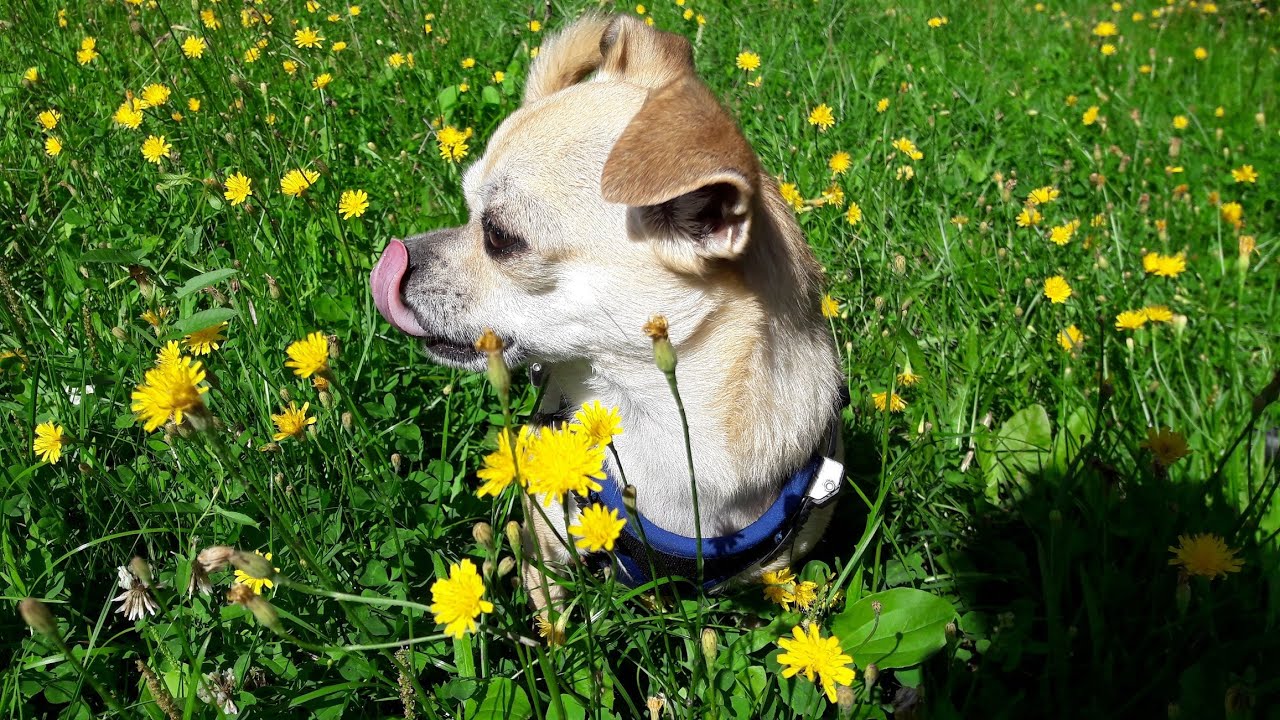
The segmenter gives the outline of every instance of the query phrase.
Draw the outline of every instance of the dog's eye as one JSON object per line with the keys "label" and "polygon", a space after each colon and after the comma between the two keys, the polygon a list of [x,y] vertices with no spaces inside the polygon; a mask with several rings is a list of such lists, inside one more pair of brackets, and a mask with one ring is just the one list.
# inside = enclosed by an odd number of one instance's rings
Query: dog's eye
{"label": "dog's eye", "polygon": [[505,255],[517,249],[522,243],[522,239],[513,233],[509,233],[492,221],[486,216],[482,222],[486,252],[493,256]]}

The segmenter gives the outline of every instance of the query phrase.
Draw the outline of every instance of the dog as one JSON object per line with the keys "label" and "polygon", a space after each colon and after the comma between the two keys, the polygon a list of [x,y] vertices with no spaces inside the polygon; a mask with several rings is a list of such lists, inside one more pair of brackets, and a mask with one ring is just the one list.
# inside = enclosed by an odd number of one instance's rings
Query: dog
{"label": "dog", "polygon": [[[810,550],[830,522],[832,489],[841,485],[839,416],[844,383],[833,340],[820,311],[823,275],[790,209],[730,115],[695,73],[690,42],[630,17],[587,15],[545,43],[530,69],[521,106],[496,129],[483,154],[463,174],[462,185],[470,215],[467,224],[390,242],[370,277],[376,305],[393,327],[421,339],[428,355],[442,364],[481,372],[487,360],[472,344],[489,327],[504,341],[507,365],[536,364],[546,377],[543,411],[553,415],[595,400],[620,410],[625,431],[613,441],[651,541],[692,539],[696,523],[681,420],[665,377],[654,366],[652,344],[641,328],[653,314],[667,318],[697,477],[702,538],[726,539],[730,550],[796,493],[785,488],[804,486],[806,509],[762,548],[727,565],[703,558],[722,572],[707,588],[729,587],[791,564]],[[563,513],[529,513],[526,506],[525,549],[551,568],[571,562]],[[522,574],[539,610],[560,595],[534,592],[547,586],[537,565],[528,564]],[[617,481],[611,471],[605,490],[617,494]],[[673,563],[690,577],[692,565]],[[655,569],[641,557],[632,565]]]}

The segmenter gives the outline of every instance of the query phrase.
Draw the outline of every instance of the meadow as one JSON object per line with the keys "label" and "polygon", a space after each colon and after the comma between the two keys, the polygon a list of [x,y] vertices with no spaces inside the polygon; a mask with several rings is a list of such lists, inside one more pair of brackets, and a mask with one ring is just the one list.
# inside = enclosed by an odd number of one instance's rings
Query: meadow
{"label": "meadow", "polygon": [[[413,0],[70,0],[0,6],[0,443],[1,713],[14,718],[402,717],[407,718],[1280,717],[1279,241],[1280,51],[1270,2],[1000,2],[837,0],[473,3]],[[376,313],[366,281],[388,240],[465,221],[459,174],[520,100],[525,73],[546,37],[591,8],[631,14],[692,40],[697,67],[781,183],[830,283],[823,309],[842,354],[851,402],[844,415],[848,476],[833,529],[813,557],[768,582],[715,597],[651,586],[628,591],[598,572],[572,572],[568,610],[538,623],[521,586],[509,523],[520,520],[517,486],[479,497],[477,472],[496,463],[498,429],[529,416],[537,393],[515,369],[509,418],[486,376],[438,368]],[[840,650],[807,667],[784,647],[797,630],[836,639]],[[440,596],[464,586],[481,591],[450,622]]]}

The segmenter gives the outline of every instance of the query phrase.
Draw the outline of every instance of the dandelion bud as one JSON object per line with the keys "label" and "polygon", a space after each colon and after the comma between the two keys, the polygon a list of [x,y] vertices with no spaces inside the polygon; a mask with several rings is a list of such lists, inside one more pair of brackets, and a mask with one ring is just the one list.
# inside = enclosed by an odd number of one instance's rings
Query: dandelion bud
{"label": "dandelion bud", "polygon": [[148,562],[140,557],[134,556],[130,562],[129,569],[140,582],[143,586],[152,586],[152,575],[151,568]]}
{"label": "dandelion bud", "polygon": [[1188,319],[1186,315],[1179,314],[1175,314],[1172,320],[1172,325],[1176,336],[1181,337],[1186,329],[1188,323]]}
{"label": "dandelion bud", "polygon": [[716,633],[712,628],[704,628],[701,634],[701,652],[708,668],[714,667],[718,652],[718,641]]}
{"label": "dandelion bud", "polygon": [[492,576],[494,570],[494,566],[491,560],[487,559],[483,561],[481,571],[482,577],[488,578]]}
{"label": "dandelion bud", "polygon": [[650,318],[643,327],[644,332],[651,338],[653,345],[654,361],[658,368],[665,374],[674,374],[677,362],[677,356],[668,336],[668,324],[666,318],[661,315],[655,315]]}
{"label": "dandelion bud", "polygon": [[647,698],[646,706],[649,712],[651,720],[657,720],[660,716],[661,712],[665,705],[665,696],[660,695]]}
{"label": "dandelion bud", "polygon": [[883,608],[882,603],[878,600],[874,600],[871,605],[873,612],[874,616],[878,617],[881,613]]}
{"label": "dandelion bud", "polygon": [[521,547],[521,530],[519,522],[512,520],[507,523],[504,529],[505,534],[510,547],[515,548]]}
{"label": "dandelion bud", "polygon": [[506,364],[503,355],[504,343],[491,329],[486,328],[481,336],[474,344],[475,349],[487,355],[488,362],[487,375],[497,394],[505,402],[509,395],[511,378],[509,369]]}
{"label": "dandelion bud", "polygon": [[281,297],[281,291],[277,281],[273,276],[268,274],[264,276],[268,285],[268,292],[272,300],[279,300]]}
{"label": "dandelion bud", "polygon": [[253,578],[264,579],[275,579],[276,572],[270,561],[263,556],[253,553],[246,553],[236,549],[231,554],[229,558],[231,563],[237,568]]}
{"label": "dandelion bud", "polygon": [[855,698],[853,690],[850,686],[844,685],[837,685],[836,690],[837,706],[840,717],[847,717],[851,714],[854,704]]}
{"label": "dandelion bud", "polygon": [[291,394],[287,388],[281,387],[278,392],[279,395],[282,401],[286,403],[290,402],[291,398]]}
{"label": "dandelion bud", "polygon": [[353,416],[351,412],[347,411],[342,413],[341,418],[341,425],[344,430],[350,432],[353,430]]}
{"label": "dandelion bud", "polygon": [[515,568],[516,562],[513,556],[504,556],[499,563],[497,571],[499,577],[503,577],[510,573]]}
{"label": "dandelion bud", "polygon": [[59,637],[57,623],[46,605],[40,600],[29,597],[20,602],[19,607],[20,614],[28,626],[35,632],[51,637]]}
{"label": "dandelion bud", "polygon": [[399,474],[401,470],[403,459],[399,453],[394,453],[390,456],[390,460],[394,473]]}
{"label": "dandelion bud", "polygon": [[259,451],[263,453],[273,453],[280,452],[281,448],[278,442],[271,441],[259,447]]}
{"label": "dandelion bud", "polygon": [[332,407],[333,401],[332,393],[327,390],[321,390],[318,394],[319,401],[324,408],[328,409]]}
{"label": "dandelion bud", "polygon": [[638,516],[637,501],[637,492],[634,485],[627,485],[622,492],[623,502],[624,508],[629,516],[634,518]]}
{"label": "dandelion bud", "polygon": [[491,549],[493,540],[493,530],[491,525],[486,522],[477,522],[473,527],[472,531],[473,537],[480,546],[487,549]]}
{"label": "dandelion bud", "polygon": [[865,683],[868,688],[874,686],[878,679],[878,667],[874,664],[868,664],[864,670],[864,679]]}
{"label": "dandelion bud", "polygon": [[896,274],[903,275],[906,273],[906,257],[898,253],[893,260],[893,269]]}
{"label": "dandelion bud", "polygon": [[78,471],[83,475],[89,475],[93,474],[93,468],[86,463],[80,462],[77,467]]}
{"label": "dandelion bud", "polygon": [[956,623],[953,621],[948,623],[944,626],[944,630],[946,637],[951,638],[955,638],[958,633],[958,629]]}
{"label": "dandelion bud", "polygon": [[283,634],[284,629],[275,608],[265,599],[258,595],[254,594],[250,591],[251,597],[244,604],[253,614],[258,623],[270,629],[278,634]]}
{"label": "dandelion bud", "polygon": [[128,332],[122,327],[117,325],[111,329],[111,333],[117,340],[124,341],[128,339]]}

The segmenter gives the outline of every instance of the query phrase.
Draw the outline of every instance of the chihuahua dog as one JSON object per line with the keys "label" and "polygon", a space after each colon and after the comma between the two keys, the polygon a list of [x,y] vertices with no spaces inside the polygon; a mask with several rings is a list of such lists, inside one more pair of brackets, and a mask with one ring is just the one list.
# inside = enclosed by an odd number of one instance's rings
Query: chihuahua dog
{"label": "chihuahua dog", "polygon": [[[823,504],[790,516],[785,532],[767,528],[773,545],[739,563],[719,566],[731,584],[791,564],[819,539],[830,519],[829,499],[842,477],[814,464],[819,455],[833,462],[843,453],[838,431],[843,381],[831,335],[820,313],[823,274],[787,205],[736,124],[695,73],[690,42],[630,17],[588,15],[545,43],[530,70],[522,105],[496,129],[482,156],[465,171],[462,184],[470,215],[467,224],[390,242],[370,277],[376,306],[391,325],[421,339],[429,355],[442,364],[478,371],[487,365],[472,343],[490,327],[504,342],[507,365],[538,364],[546,376],[544,409],[553,413],[594,401],[619,409],[626,431],[613,442],[651,536],[690,538],[696,527],[682,424],[666,379],[654,366],[651,340],[641,329],[652,315],[665,315],[674,348],[698,488],[701,538],[735,539],[781,507],[781,498],[802,468],[824,477]],[[564,513],[527,512],[525,547],[549,567],[576,559],[556,537],[566,538]],[[538,608],[557,598],[538,570],[530,564],[522,573]]]}

